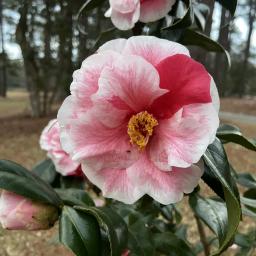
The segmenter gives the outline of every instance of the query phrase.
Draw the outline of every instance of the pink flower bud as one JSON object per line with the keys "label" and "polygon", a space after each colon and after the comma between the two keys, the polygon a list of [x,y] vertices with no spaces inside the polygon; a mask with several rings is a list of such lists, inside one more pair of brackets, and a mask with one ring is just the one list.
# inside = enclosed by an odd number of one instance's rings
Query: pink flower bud
{"label": "pink flower bud", "polygon": [[122,254],[121,256],[129,256],[130,252],[129,250],[125,250]]}
{"label": "pink flower bud", "polygon": [[57,209],[53,206],[33,201],[11,192],[7,191],[3,191],[0,198],[0,222],[5,229],[14,230],[40,230],[47,229],[53,226],[55,222],[58,218],[58,213]]}

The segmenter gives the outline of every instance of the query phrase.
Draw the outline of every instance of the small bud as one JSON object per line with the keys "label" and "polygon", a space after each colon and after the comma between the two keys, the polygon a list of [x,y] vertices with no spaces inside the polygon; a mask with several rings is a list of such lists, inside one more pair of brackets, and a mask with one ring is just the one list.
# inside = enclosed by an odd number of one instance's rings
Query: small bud
{"label": "small bud", "polygon": [[39,230],[48,229],[53,226],[58,218],[58,209],[53,206],[46,204],[33,201],[11,192],[4,190],[1,195],[0,200],[0,222],[5,229],[14,230]]}
{"label": "small bud", "polygon": [[130,251],[129,250],[125,250],[122,254],[121,256],[129,256],[130,255]]}

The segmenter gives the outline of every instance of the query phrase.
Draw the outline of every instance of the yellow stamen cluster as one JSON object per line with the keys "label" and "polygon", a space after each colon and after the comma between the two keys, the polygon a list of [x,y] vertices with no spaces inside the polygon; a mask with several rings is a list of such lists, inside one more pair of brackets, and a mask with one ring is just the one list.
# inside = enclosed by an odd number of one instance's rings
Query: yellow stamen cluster
{"label": "yellow stamen cluster", "polygon": [[150,114],[146,111],[143,111],[131,117],[128,124],[128,129],[127,131],[130,138],[130,142],[135,145],[137,145],[140,150],[143,150],[147,144],[149,140],[150,136],[152,136],[154,128],[154,127],[158,125],[158,121]]}

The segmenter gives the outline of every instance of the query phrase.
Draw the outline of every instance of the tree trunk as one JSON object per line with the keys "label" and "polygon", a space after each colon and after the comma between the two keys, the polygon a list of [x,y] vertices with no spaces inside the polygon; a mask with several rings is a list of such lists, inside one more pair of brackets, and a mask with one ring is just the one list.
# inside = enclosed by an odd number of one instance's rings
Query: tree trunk
{"label": "tree trunk", "polygon": [[28,29],[27,19],[28,13],[28,9],[31,4],[31,0],[25,0],[21,7],[19,11],[20,17],[16,30],[16,40],[20,47],[22,52],[27,83],[27,88],[29,92],[30,103],[31,107],[31,114],[33,117],[37,117],[41,116],[41,111],[40,92],[39,90],[41,82],[39,76],[39,69],[38,65],[36,61],[36,55],[34,49],[30,46],[29,41],[27,37]]}
{"label": "tree trunk", "polygon": [[44,27],[44,58],[43,63],[44,77],[45,81],[43,91],[43,105],[42,113],[45,117],[47,115],[49,111],[48,96],[49,89],[51,81],[51,76],[50,74],[51,68],[51,25],[52,27],[51,20],[50,1],[51,0],[45,0],[45,6],[46,16],[45,14],[46,23]]}
{"label": "tree trunk", "polygon": [[[218,88],[220,96],[224,96],[225,94],[225,89],[226,75],[228,67],[227,64],[225,55],[222,53],[216,53],[215,60],[214,76],[216,84]],[[221,20],[219,30],[219,35],[218,42],[226,49],[230,48],[229,35],[229,28],[228,21],[229,15],[228,11],[224,8],[222,8],[221,16]]]}
{"label": "tree trunk", "polygon": [[248,67],[248,63],[250,55],[250,51],[252,35],[253,34],[254,24],[256,16],[256,1],[254,0],[250,0],[249,5],[250,11],[249,9],[248,20],[248,25],[249,29],[247,37],[246,44],[244,52],[244,56],[242,69],[240,82],[239,85],[239,91],[238,91],[240,99],[244,95],[246,87],[246,75]]}
{"label": "tree trunk", "polygon": [[2,68],[1,66],[2,74],[2,78],[0,81],[0,96],[5,97],[6,97],[7,87],[7,73],[6,68],[7,64],[6,60],[6,56],[4,42],[3,24],[3,7],[2,0],[0,0],[0,27],[1,45],[2,46],[1,53],[1,59],[0,59],[2,63]]}
{"label": "tree trunk", "polygon": [[[210,36],[212,28],[213,16],[214,6],[215,2],[212,0],[201,0],[200,3],[206,4],[209,8],[209,14],[207,18],[204,33],[205,35]],[[208,53],[206,50],[200,49],[194,54],[196,54],[195,58],[200,62],[208,67],[208,69],[210,69],[210,65],[208,65],[208,63],[207,59]]]}

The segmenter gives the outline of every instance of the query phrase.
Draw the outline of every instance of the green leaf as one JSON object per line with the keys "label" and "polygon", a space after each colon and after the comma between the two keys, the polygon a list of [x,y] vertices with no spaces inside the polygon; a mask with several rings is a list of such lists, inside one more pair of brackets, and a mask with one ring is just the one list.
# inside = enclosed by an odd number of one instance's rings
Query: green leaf
{"label": "green leaf", "polygon": [[237,0],[215,0],[217,1],[225,8],[230,11],[231,15],[234,16],[236,10],[237,4]]}
{"label": "green leaf", "polygon": [[87,0],[81,7],[78,12],[77,17],[78,20],[79,18],[83,11],[84,12],[89,11],[103,4],[105,0]]}
{"label": "green leaf", "polygon": [[4,160],[0,160],[0,188],[4,189],[34,200],[50,204],[57,206],[61,206],[62,202],[60,198],[50,185],[40,178],[20,165],[10,161]]}
{"label": "green leaf", "polygon": [[71,188],[78,189],[85,189],[85,177],[81,176],[61,176],[60,179],[60,187],[63,189],[67,189]]}
{"label": "green leaf", "polygon": [[52,184],[54,181],[57,175],[57,173],[54,165],[51,159],[46,159],[42,161],[33,168],[32,171],[34,173],[42,179],[50,184]]}
{"label": "green leaf", "polygon": [[214,143],[209,146],[206,152],[203,157],[205,163],[209,170],[216,179],[222,184],[227,211],[228,219],[227,226],[225,230],[224,237],[221,241],[219,248],[215,255],[217,255],[224,251],[229,245],[233,238],[235,234],[241,218],[241,210],[238,190],[236,185],[231,175],[230,167],[228,161],[224,148],[220,141],[217,138]]}
{"label": "green leaf", "polygon": [[79,211],[67,206],[64,206],[62,212],[60,220],[60,226],[59,230],[60,240],[65,246],[69,248],[78,256],[101,256],[101,240],[100,229],[96,219],[91,215],[81,211]]}
{"label": "green leaf", "polygon": [[256,190],[256,180],[253,176],[252,174],[248,173],[240,173],[242,174],[238,174],[237,181],[239,184],[245,187],[250,188],[255,188]]}
{"label": "green leaf", "polygon": [[90,214],[96,218],[101,228],[106,232],[109,242],[110,246],[111,256],[120,256],[125,249],[127,249],[128,235],[128,230],[126,225],[122,218],[114,211],[110,208],[106,207],[101,208],[91,207],[89,208],[85,207],[81,207],[75,206],[75,208],[88,214]]}
{"label": "green leaf", "polygon": [[239,128],[235,126],[225,124],[220,126],[217,133],[217,137],[226,143],[228,142],[232,142],[240,145],[250,150],[255,151],[256,151],[256,143],[254,143],[254,141],[248,139],[243,136]]}
{"label": "green leaf", "polygon": [[87,193],[83,190],[78,189],[74,189],[70,188],[71,189],[55,189],[55,190],[60,197],[64,203],[70,206],[78,205],[81,206],[94,206],[94,202],[93,201]]}
{"label": "green leaf", "polygon": [[222,244],[226,237],[227,230],[228,226],[228,222],[227,209],[224,203],[220,201],[215,200],[201,197],[201,196],[195,193],[192,193],[189,198],[189,203],[191,207],[198,218],[199,217],[217,236],[220,244]]}
{"label": "green leaf", "polygon": [[195,30],[189,29],[185,29],[183,32],[179,41],[181,44],[188,45],[198,46],[208,51],[213,52],[218,52],[223,53],[227,56],[226,57],[229,67],[232,65],[231,64],[230,56],[227,50],[221,45],[217,42],[213,40],[205,35]]}
{"label": "green leaf", "polygon": [[169,26],[162,28],[162,30],[171,30],[180,29],[188,27],[192,25],[194,21],[194,14],[192,2],[191,0],[186,0],[185,3],[188,9],[184,10],[184,14],[183,17],[178,19],[174,21],[174,23]]}
{"label": "green leaf", "polygon": [[195,256],[195,255],[192,250],[188,245],[186,242],[179,238],[174,234],[170,232],[165,232],[167,233],[163,233],[155,234],[154,237],[154,241],[157,251],[164,253],[169,256],[175,256],[179,255],[186,256]]}
{"label": "green leaf", "polygon": [[128,247],[129,249],[132,253],[132,255],[143,256],[154,256],[155,254],[155,247],[153,239],[153,235],[151,231],[147,222],[147,217],[141,218],[136,220],[133,224],[129,226],[129,242]]}
{"label": "green leaf", "polygon": [[208,19],[209,11],[210,11],[208,6],[207,5],[202,3],[194,2],[193,4],[194,8],[194,12],[195,18],[196,23],[200,29],[200,30],[204,31],[205,29],[206,23],[207,17]]}

